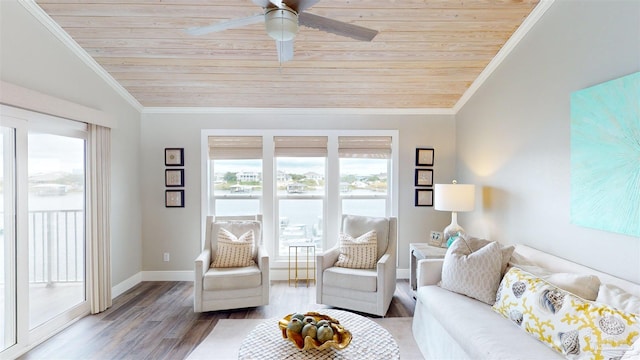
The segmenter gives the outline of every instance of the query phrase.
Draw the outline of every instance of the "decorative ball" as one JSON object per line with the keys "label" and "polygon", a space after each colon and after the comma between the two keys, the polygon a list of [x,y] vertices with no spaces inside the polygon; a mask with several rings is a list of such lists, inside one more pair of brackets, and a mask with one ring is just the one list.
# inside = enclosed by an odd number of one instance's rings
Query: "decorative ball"
{"label": "decorative ball", "polygon": [[316,319],[314,317],[310,316],[305,316],[303,320],[303,322],[305,325],[308,324],[316,324]]}
{"label": "decorative ball", "polygon": [[303,323],[300,319],[296,318],[292,318],[286,328],[294,332],[299,333],[301,332],[303,327]]}
{"label": "decorative ball", "polygon": [[332,340],[334,335],[333,330],[330,326],[328,322],[317,329],[317,340],[323,343],[327,341]]}
{"label": "decorative ball", "polygon": [[317,327],[320,327],[324,325],[325,324],[329,324],[331,323],[327,320],[322,319],[324,320],[319,320],[316,324]]}
{"label": "decorative ball", "polygon": [[309,323],[303,326],[301,334],[304,339],[308,336],[314,339],[318,338],[317,337],[317,328],[315,324]]}

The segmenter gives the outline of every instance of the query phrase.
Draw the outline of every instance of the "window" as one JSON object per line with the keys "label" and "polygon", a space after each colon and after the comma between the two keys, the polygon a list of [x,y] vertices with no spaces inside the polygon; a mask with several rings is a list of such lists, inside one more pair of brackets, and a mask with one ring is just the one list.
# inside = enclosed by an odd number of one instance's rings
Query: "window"
{"label": "window", "polygon": [[327,149],[327,136],[287,136],[274,138],[276,162],[277,211],[279,222],[279,232],[277,240],[278,256],[283,257],[288,255],[288,244],[301,242],[314,243],[318,250],[322,250],[324,246],[323,230],[324,226],[323,217],[325,205],[326,185],[325,181]]}
{"label": "window", "polygon": [[350,131],[262,130],[204,130],[203,136],[207,145],[208,159],[206,175],[203,179],[208,192],[205,208],[209,215],[246,215],[262,213],[264,221],[263,228],[269,252],[275,261],[288,259],[288,244],[295,242],[313,243],[319,251],[334,245],[337,240],[341,214],[351,214],[373,216],[391,216],[397,213],[397,170],[393,167],[397,155],[397,130]]}
{"label": "window", "polygon": [[214,210],[214,214],[221,216],[257,214],[261,212],[262,182],[262,138],[255,136],[214,136],[208,138],[210,166],[210,188],[212,204],[210,208]]}
{"label": "window", "polygon": [[340,165],[340,195],[343,214],[349,214],[382,217],[389,213],[389,181],[391,150],[391,136],[339,136],[338,141],[338,153]]}

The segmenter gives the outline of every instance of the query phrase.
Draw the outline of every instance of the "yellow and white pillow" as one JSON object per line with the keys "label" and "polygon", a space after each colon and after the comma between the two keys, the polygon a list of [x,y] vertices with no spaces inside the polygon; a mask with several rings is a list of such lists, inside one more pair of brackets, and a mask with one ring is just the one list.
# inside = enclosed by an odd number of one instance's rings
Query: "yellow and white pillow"
{"label": "yellow and white pillow", "polygon": [[500,283],[493,309],[553,349],[564,355],[569,359],[610,359],[621,358],[640,340],[640,319],[638,315],[624,312],[603,304],[588,301],[554,286],[538,277],[517,268],[511,268]]}
{"label": "yellow and white pillow", "polygon": [[344,233],[340,233],[339,244],[340,253],[335,266],[340,267],[360,269],[371,269],[375,267],[377,262],[377,233],[374,229],[354,239],[351,235]]}
{"label": "yellow and white pillow", "polygon": [[220,228],[217,237],[217,250],[211,267],[218,268],[241,267],[254,265],[253,257],[254,237],[254,231],[250,230],[246,232],[239,237],[237,237],[232,233],[224,228]]}

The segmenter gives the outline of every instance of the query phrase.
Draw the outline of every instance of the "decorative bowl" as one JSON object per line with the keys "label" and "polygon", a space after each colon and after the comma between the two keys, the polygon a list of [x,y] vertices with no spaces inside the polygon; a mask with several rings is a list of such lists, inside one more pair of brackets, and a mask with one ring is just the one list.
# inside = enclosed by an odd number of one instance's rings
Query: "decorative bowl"
{"label": "decorative bowl", "polygon": [[279,320],[279,327],[281,330],[283,338],[287,339],[293,343],[298,348],[302,350],[316,349],[321,350],[332,348],[339,350],[346,348],[350,343],[353,335],[341,325],[339,321],[327,315],[321,314],[317,312],[308,312],[302,315],[311,316],[315,318],[317,322],[321,320],[325,320],[329,321],[334,334],[332,340],[328,340],[323,343],[309,336],[307,336],[303,339],[301,334],[286,328],[294,314],[290,314]]}

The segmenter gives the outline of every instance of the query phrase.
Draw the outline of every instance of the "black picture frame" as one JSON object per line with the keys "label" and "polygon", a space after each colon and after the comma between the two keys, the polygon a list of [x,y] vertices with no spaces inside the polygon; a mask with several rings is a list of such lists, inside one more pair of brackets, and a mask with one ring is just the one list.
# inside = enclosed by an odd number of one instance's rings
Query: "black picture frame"
{"label": "black picture frame", "polygon": [[165,166],[184,166],[184,148],[165,148]]}
{"label": "black picture frame", "polygon": [[415,192],[415,206],[424,206],[429,207],[433,206],[433,189],[416,189]]}
{"label": "black picture frame", "polygon": [[184,169],[166,169],[165,172],[165,186],[168,187],[184,187]]}
{"label": "black picture frame", "polygon": [[432,148],[416,148],[416,166],[433,166],[434,164],[434,156],[435,158],[434,149]]}
{"label": "black picture frame", "polygon": [[429,187],[433,186],[433,170],[431,169],[415,169],[415,186],[424,186]]}
{"label": "black picture frame", "polygon": [[165,190],[165,207],[170,208],[184,208],[185,204],[184,199],[184,190]]}

